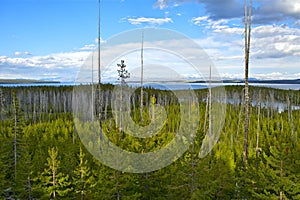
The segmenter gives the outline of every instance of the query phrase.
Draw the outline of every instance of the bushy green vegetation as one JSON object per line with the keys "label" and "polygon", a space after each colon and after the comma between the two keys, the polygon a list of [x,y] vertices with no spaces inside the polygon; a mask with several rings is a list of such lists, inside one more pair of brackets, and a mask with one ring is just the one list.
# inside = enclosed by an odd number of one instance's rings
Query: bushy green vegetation
{"label": "bushy green vegetation", "polygon": [[[187,152],[169,166],[153,172],[141,174],[124,173],[105,166],[93,157],[82,143],[74,126],[74,121],[72,113],[72,87],[34,87],[0,88],[1,105],[0,146],[0,198],[29,199],[159,199],[280,199],[300,199],[300,110],[293,110],[292,105],[300,105],[300,96],[299,91],[288,91],[250,87],[252,104],[250,108],[249,153],[246,169],[242,165],[244,113],[242,87],[232,86],[226,88],[228,99],[233,102],[226,104],[226,114],[225,123],[218,142],[207,156],[203,158],[198,157],[202,141],[208,129],[207,120],[200,120],[195,139]],[[112,119],[110,100],[112,85],[103,85],[103,129],[110,139],[121,147],[134,152],[152,151],[163,146],[173,139],[180,121],[178,117],[178,102],[172,93],[149,88],[144,90],[145,106],[143,113],[143,121],[139,117],[139,93],[137,92],[130,98],[133,103],[131,116],[141,125],[149,123],[151,117],[148,108],[153,101],[166,107],[168,118],[160,133],[149,139],[138,139],[119,131]],[[201,119],[205,118],[207,90],[200,90],[195,92],[198,95]],[[286,104],[284,111],[280,113],[276,108],[269,106],[261,106],[260,101],[270,105],[280,101]]]}

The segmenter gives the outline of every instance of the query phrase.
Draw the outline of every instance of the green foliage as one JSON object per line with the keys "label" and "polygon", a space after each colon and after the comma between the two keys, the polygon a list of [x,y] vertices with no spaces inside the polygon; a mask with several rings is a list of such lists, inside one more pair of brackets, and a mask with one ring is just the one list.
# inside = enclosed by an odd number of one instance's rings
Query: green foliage
{"label": "green foliage", "polygon": [[85,157],[85,155],[83,151],[81,145],[80,147],[79,155],[78,159],[79,161],[76,168],[75,169],[72,178],[72,184],[74,188],[74,191],[78,199],[88,199],[89,194],[91,189],[92,181],[92,177],[91,179],[92,173],[90,172],[92,172],[89,166],[88,162]]}
{"label": "green foliage", "polygon": [[[228,98],[234,102],[226,105],[226,119],[219,140],[210,153],[204,158],[198,158],[203,139],[208,129],[208,121],[205,117],[206,109],[206,90],[195,91],[199,100],[199,116],[191,116],[200,118],[198,130],[183,129],[196,134],[194,142],[187,152],[167,167],[150,173],[134,174],[119,172],[104,165],[97,160],[86,150],[81,141],[90,141],[89,145],[93,148],[92,136],[87,134],[79,138],[74,127],[74,121],[70,107],[72,89],[67,87],[56,88],[48,87],[26,88],[1,88],[1,94],[5,101],[1,108],[2,116],[0,136],[0,196],[4,199],[14,198],[19,199],[118,199],[194,199],[280,199],[300,199],[300,111],[288,109],[293,105],[300,105],[300,96],[299,91],[287,91],[250,87],[252,106],[250,110],[249,147],[248,163],[246,169],[242,168],[243,119],[242,88],[234,86],[226,88]],[[128,151],[144,153],[157,150],[165,146],[173,139],[180,125],[180,108],[178,99],[170,92],[145,88],[144,95],[143,120],[140,119],[140,103],[139,90],[134,93],[131,98],[132,104],[130,115],[139,126],[148,126],[152,120],[163,121],[163,115],[155,113],[155,104],[163,107],[167,117],[160,131],[152,137],[143,139],[134,137],[118,129],[109,104],[103,116],[103,133],[115,144]],[[261,102],[274,104],[278,101],[287,103],[286,108],[281,113],[275,108],[261,106],[259,117],[257,101],[259,90],[261,94]],[[110,102],[110,96],[114,86],[110,85],[103,85],[103,89],[108,97],[103,103]],[[87,121],[76,127],[77,130],[81,129],[93,130],[92,122]],[[16,176],[15,168],[14,144],[16,144],[17,155]]]}
{"label": "green foliage", "polygon": [[64,174],[60,171],[60,162],[58,156],[58,150],[53,147],[48,150],[49,157],[47,158],[47,162],[46,167],[43,172],[39,175],[38,179],[39,183],[39,188],[44,198],[52,198],[54,199],[66,197],[72,192],[73,188],[71,188],[71,183],[69,179],[69,176]]}

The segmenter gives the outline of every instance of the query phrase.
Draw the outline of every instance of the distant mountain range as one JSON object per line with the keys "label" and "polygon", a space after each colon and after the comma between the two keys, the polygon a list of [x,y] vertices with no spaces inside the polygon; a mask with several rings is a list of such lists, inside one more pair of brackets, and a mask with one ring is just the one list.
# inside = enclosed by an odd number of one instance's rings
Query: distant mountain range
{"label": "distant mountain range", "polygon": [[34,84],[49,83],[61,83],[58,81],[54,81],[42,80],[26,79],[0,79],[0,84]]}
{"label": "distant mountain range", "polygon": [[[273,80],[261,80],[253,78],[249,78],[248,82],[250,83],[254,83],[277,84],[300,84],[300,79],[296,79],[290,80],[292,79]],[[243,79],[226,79],[221,81],[223,82],[224,83],[243,83],[246,81]],[[209,81],[207,80],[205,81],[191,81],[191,83],[205,83]],[[216,81],[212,80],[211,82],[213,83],[220,82],[220,81]]]}
{"label": "distant mountain range", "polygon": [[[57,84],[62,82],[59,81],[45,80],[25,79],[0,79],[0,84],[40,84],[47,83],[51,84],[52,83]],[[273,80],[261,80],[253,78],[249,78],[249,83],[253,83],[272,84],[300,84],[300,79],[296,79],[290,80],[292,79]],[[221,81],[224,83],[243,83],[245,82],[244,79],[225,79]],[[206,83],[209,81],[207,80],[192,80],[187,82],[191,83]],[[215,83],[220,83],[220,81],[215,81],[213,80],[210,82]]]}

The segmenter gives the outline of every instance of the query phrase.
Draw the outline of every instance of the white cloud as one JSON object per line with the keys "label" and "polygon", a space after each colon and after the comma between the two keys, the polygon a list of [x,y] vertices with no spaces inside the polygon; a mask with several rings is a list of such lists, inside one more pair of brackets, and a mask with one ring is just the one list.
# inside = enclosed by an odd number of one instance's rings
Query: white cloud
{"label": "white cloud", "polygon": [[[291,55],[300,56],[300,48],[299,44],[292,44],[289,42],[280,42],[275,44],[275,48],[279,51],[285,53],[283,54]],[[298,40],[300,39],[299,37]]]}
{"label": "white cloud", "polygon": [[176,7],[183,3],[196,3],[203,4],[205,8],[206,12],[209,16],[209,18],[216,20],[221,19],[228,19],[232,18],[241,17],[243,13],[243,9],[242,5],[239,0],[159,0],[155,3],[154,7],[158,7],[161,9],[166,9],[172,2],[173,6],[171,7]]}
{"label": "white cloud", "polygon": [[203,16],[199,17],[194,17],[192,20],[192,22],[196,25],[200,25],[204,23],[208,23],[209,21],[209,16]]}
{"label": "white cloud", "polygon": [[0,70],[2,75],[6,73],[6,78],[24,78],[43,79],[65,81],[70,81],[74,80],[79,69],[86,59],[91,52],[66,52],[64,53],[57,53],[44,56],[40,56],[22,57],[21,56],[17,57],[0,56]]}
{"label": "white cloud", "polygon": [[28,55],[33,55],[29,52],[27,51],[23,52],[17,51],[13,53],[15,54],[13,55],[17,56]]}
{"label": "white cloud", "polygon": [[[100,43],[102,44],[106,42],[105,40],[104,40],[100,37]],[[95,43],[99,44],[98,43],[98,41],[99,39],[97,38],[94,39]]]}
{"label": "white cloud", "polygon": [[0,62],[1,62],[9,57],[5,56],[0,56]]}
{"label": "white cloud", "polygon": [[168,17],[164,18],[152,18],[141,17],[137,18],[130,18],[128,19],[129,23],[130,23],[134,25],[143,24],[141,23],[146,23],[154,25],[161,25],[165,23],[173,23],[173,20],[172,19]]}
{"label": "white cloud", "polygon": [[244,30],[244,28],[236,27],[230,27],[229,25],[231,21],[226,19],[214,20],[210,19],[209,16],[202,16],[198,17],[195,17],[191,20],[194,25],[205,27],[203,28],[211,30],[216,33],[231,34],[243,34]]}
{"label": "white cloud", "polygon": [[252,33],[257,37],[263,38],[266,37],[280,36],[287,35],[292,35],[299,36],[300,34],[300,29],[292,28],[291,28],[286,25],[278,25],[280,26],[274,25],[261,25],[263,26],[258,26],[252,29]]}
{"label": "white cloud", "polygon": [[[252,58],[260,59],[265,58],[280,58],[292,56],[300,56],[300,29],[290,27],[286,25],[261,25],[259,26],[253,26],[251,34],[252,34],[251,41],[251,54]],[[225,57],[224,54],[228,57],[235,56],[239,56],[239,54],[243,52],[243,39],[244,29],[243,27],[233,26],[232,20],[218,20],[216,21],[212,20],[207,16],[200,17],[194,18],[192,20],[193,23],[202,27],[206,30],[210,30],[209,35],[205,40],[210,41],[207,45],[210,50],[212,46],[215,50],[213,56],[215,57]],[[218,44],[218,46],[212,45],[214,44]],[[237,52],[240,50],[240,53]]]}
{"label": "white cloud", "polygon": [[214,32],[218,33],[229,34],[238,34],[240,35],[244,33],[244,29],[242,28],[235,27],[223,26],[224,27],[220,27],[214,30]]}
{"label": "white cloud", "polygon": [[295,22],[294,23],[295,26],[300,26],[300,20],[299,20]]}
{"label": "white cloud", "polygon": [[80,48],[79,50],[84,51],[92,51],[96,49],[97,45],[93,44],[87,44],[89,45],[85,45],[85,46]]}
{"label": "white cloud", "polygon": [[159,7],[161,10],[167,8],[169,3],[173,0],[159,0],[155,3],[154,7]]}
{"label": "white cloud", "polygon": [[254,57],[259,58],[278,58],[290,56],[300,56],[300,29],[290,28],[286,26],[272,26],[266,25],[268,26],[263,26],[255,27],[253,30],[252,52]]}
{"label": "white cloud", "polygon": [[263,4],[261,6],[254,10],[254,21],[258,23],[263,23],[278,22],[292,18],[293,19],[300,19],[300,1],[298,0],[292,0],[294,1],[288,0],[271,0],[273,1],[267,0],[261,0],[259,1]]}
{"label": "white cloud", "polygon": [[[250,74],[250,78],[255,78],[259,80],[275,80],[292,79],[298,79],[300,75],[300,73],[296,74],[293,74],[285,72],[273,72],[269,73],[252,73]],[[238,74],[224,73],[220,76],[224,79],[243,79],[244,75],[243,73]]]}
{"label": "white cloud", "polygon": [[[250,77],[263,78],[263,74],[269,74],[264,78],[269,78],[276,77],[276,79],[281,78],[298,78],[293,74],[299,74],[300,38],[300,30],[286,25],[264,25],[259,26],[254,26],[252,30],[250,57]],[[198,40],[198,44],[207,52],[221,74],[227,74],[229,70],[233,74],[228,77],[234,77],[234,73],[236,77],[244,77],[243,73],[244,67],[244,40],[243,36],[244,28],[238,27],[230,27],[233,23],[230,21],[221,23],[217,23],[206,16],[193,19],[194,21],[199,23],[201,27],[209,28],[210,30],[205,38]],[[282,74],[271,74],[275,71]]]}
{"label": "white cloud", "polygon": [[[145,72],[148,70],[145,74],[145,78],[152,79],[163,77],[167,80],[172,80],[182,78],[188,79],[189,76],[201,73],[199,77],[203,74],[207,76],[210,63],[209,57],[205,53],[205,52],[198,49],[199,48],[196,43],[190,44],[191,40],[178,39],[178,36],[170,34],[160,33],[166,37],[161,40],[157,40],[153,38],[156,34],[145,29],[144,54],[144,67]],[[128,69],[132,76],[128,81],[138,79],[140,74],[136,68],[140,68],[140,50],[141,44],[139,40],[127,42],[126,43],[116,44],[113,42],[118,41],[120,43],[121,39],[117,39],[111,42],[109,40],[106,44],[109,46],[103,46],[101,65],[103,66],[102,73],[103,77],[102,81],[114,79],[116,82],[117,78],[116,67],[120,60],[125,60],[125,64],[127,65]],[[88,62],[86,62],[80,73],[80,79],[77,81],[91,81],[91,57]],[[169,69],[171,73],[166,73],[166,68]],[[96,77],[96,71],[94,70],[94,77]],[[177,74],[177,76],[171,76],[171,74]],[[193,66],[197,66],[198,70]],[[94,58],[98,56],[95,54]],[[184,77],[181,75],[187,75]]]}
{"label": "white cloud", "polygon": [[[292,78],[299,74],[300,36],[300,30],[296,28],[292,28],[285,25],[277,26],[266,25],[254,27],[252,31],[250,62],[250,77],[259,78]],[[243,77],[244,65],[244,51],[243,47],[244,43],[242,34],[243,28],[235,27],[230,27],[231,20],[221,20],[215,21],[208,18],[208,16],[194,18],[194,23],[198,22],[203,26],[208,26],[211,30],[209,35],[196,41],[205,51],[208,55],[206,60],[211,59],[221,75],[225,77]],[[1,74],[10,74],[15,77],[28,77],[32,76],[45,78],[45,74],[50,75],[58,80],[74,80],[79,69],[83,65],[91,53],[87,51],[79,51],[77,52],[68,52],[51,54],[46,56],[12,57],[0,56],[0,66]],[[121,59],[125,59],[127,65],[132,68],[140,66],[140,36],[138,30],[136,41],[130,42],[126,42],[127,34],[124,35],[125,40],[124,44],[119,44],[113,48],[105,49],[101,55],[105,58],[100,62],[106,67],[104,75],[107,77],[113,77],[116,81],[116,65]],[[195,73],[188,71],[187,65],[175,56],[166,54],[166,52],[145,50],[145,65],[153,64],[167,66],[172,66],[179,74],[183,74],[187,77],[195,77]],[[206,56],[195,53],[194,47],[177,48],[182,47],[182,41],[179,41],[174,38],[171,42],[155,40],[155,38],[152,43],[145,41],[145,46],[164,49],[166,45],[179,52],[179,56],[184,54],[188,60],[198,60]],[[208,62],[201,66],[204,74],[208,72]],[[88,50],[96,45],[85,45],[82,49]],[[133,52],[126,52],[129,48]],[[92,66],[90,61],[87,65]]]}
{"label": "white cloud", "polygon": [[[259,24],[267,24],[281,22],[291,19],[296,20],[300,19],[300,0],[261,0],[254,2],[253,15],[253,22]],[[161,9],[165,9],[170,6],[168,5],[175,4],[179,5],[185,3],[198,3],[204,6],[206,14],[210,19],[217,20],[224,19],[243,18],[244,10],[243,5],[243,1],[239,0],[159,0],[155,3],[154,7],[158,7]]]}

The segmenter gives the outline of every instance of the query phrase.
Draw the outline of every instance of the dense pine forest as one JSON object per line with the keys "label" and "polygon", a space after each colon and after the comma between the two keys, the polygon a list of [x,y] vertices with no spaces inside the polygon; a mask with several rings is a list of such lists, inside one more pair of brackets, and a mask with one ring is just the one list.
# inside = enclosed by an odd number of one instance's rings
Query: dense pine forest
{"label": "dense pine forest", "polygon": [[[226,93],[227,97],[225,122],[219,140],[211,152],[203,158],[199,157],[200,148],[204,137],[209,127],[207,117],[207,103],[208,89],[195,90],[199,103],[200,119],[195,138],[187,152],[170,165],[159,170],[147,173],[127,173],[115,170],[104,165],[91,155],[81,141],[74,124],[74,118],[72,109],[73,87],[65,86],[56,87],[48,86],[35,86],[30,87],[0,87],[0,193],[1,199],[135,199],[267,199],[300,199],[300,91],[253,87],[249,89],[250,99],[248,159],[244,166],[243,164],[244,104],[243,86],[226,86]],[[102,128],[109,131],[103,133],[114,143],[124,149],[135,152],[153,151],[165,145],[172,140],[180,121],[178,117],[178,100],[172,92],[150,88],[144,88],[144,107],[141,116],[139,88],[132,96],[132,105],[131,117],[139,124],[147,124],[150,119],[148,109],[153,104],[159,104],[165,107],[168,117],[166,122],[159,133],[152,138],[138,139],[120,132],[116,124],[112,119],[112,108],[110,104],[111,92],[115,86],[107,84],[102,86]]]}

